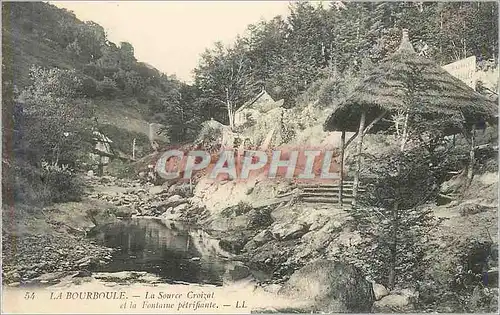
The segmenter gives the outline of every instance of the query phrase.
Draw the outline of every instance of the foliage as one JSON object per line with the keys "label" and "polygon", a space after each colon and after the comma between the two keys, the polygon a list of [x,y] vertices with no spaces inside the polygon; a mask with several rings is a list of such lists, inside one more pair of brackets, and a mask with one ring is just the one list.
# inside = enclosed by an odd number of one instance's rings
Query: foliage
{"label": "foliage", "polygon": [[24,125],[19,127],[23,133],[22,149],[27,150],[36,156],[45,158],[51,162],[58,162],[64,160],[71,161],[74,153],[89,147],[90,118],[94,112],[87,103],[74,101],[72,97],[77,94],[82,85],[80,79],[75,77],[73,71],[52,69],[50,70],[32,67],[32,85],[21,91],[19,97]]}
{"label": "foliage", "polygon": [[399,42],[402,27],[408,28],[418,53],[444,64],[472,55],[484,60],[495,58],[498,54],[497,41],[498,22],[496,18],[498,7],[492,2],[415,3],[407,2],[336,2],[329,5],[297,2],[290,5],[289,15],[285,18],[280,16],[248,26],[247,32],[227,47],[219,43],[204,53],[195,71],[194,86],[188,86],[135,59],[133,45],[125,42],[115,44],[109,41],[103,28],[96,23],[79,21],[74,14],[47,3],[3,3],[3,10],[3,29],[6,39],[3,43],[3,55],[10,61],[3,70],[10,79],[16,71],[16,83],[21,89],[28,85],[29,68],[33,64],[45,67],[74,68],[83,85],[78,93],[90,97],[103,97],[111,99],[133,97],[148,106],[150,118],[167,125],[167,131],[177,143],[194,139],[202,122],[211,118],[229,124],[235,110],[265,87],[276,99],[285,98],[285,106],[291,107],[296,104],[296,98],[310,88],[317,89],[319,106],[329,106],[344,94],[343,87],[350,86],[341,81],[357,77],[365,64],[376,63],[394,51]]}
{"label": "foliage", "polygon": [[9,180],[9,185],[13,186],[13,200],[5,200],[5,202],[19,202],[35,206],[40,206],[49,205],[55,202],[79,201],[83,193],[83,186],[81,181],[76,175],[73,169],[66,165],[60,165],[43,161],[37,165],[33,165],[22,160],[18,160],[11,164],[11,168],[8,173],[16,175]]}
{"label": "foliage", "polygon": [[497,281],[492,273],[493,278],[489,279],[485,272],[498,264],[498,253],[496,244],[489,240],[466,237],[455,242],[455,246],[434,250],[430,255],[433,262],[428,270],[423,273],[423,279],[419,282],[420,302],[428,308],[431,307],[440,312],[498,312],[498,291],[496,291]]}
{"label": "foliage", "polygon": [[132,156],[133,144],[133,140],[135,139],[136,146],[136,150],[135,154],[137,159],[145,155],[149,152],[150,144],[149,138],[145,135],[141,133],[131,131],[109,124],[102,124],[98,126],[100,132],[105,135],[113,141],[111,145],[111,149],[116,151],[116,153],[120,152],[125,154],[128,156]]}
{"label": "foliage", "polygon": [[107,172],[111,175],[121,179],[131,179],[135,177],[136,175],[136,171],[134,166],[130,163],[124,162],[118,159],[113,159],[107,166]]}
{"label": "foliage", "polygon": [[[330,104],[331,94],[340,93],[337,78],[359,75],[366,63],[377,63],[394,51],[399,43],[402,28],[409,29],[412,42],[418,53],[436,61],[441,65],[474,55],[481,59],[495,58],[498,54],[498,22],[495,18],[498,11],[497,3],[454,2],[450,3],[426,2],[422,3],[402,2],[336,2],[327,7],[323,4],[314,5],[308,2],[296,2],[291,4],[288,18],[278,17],[249,26],[245,36],[238,38],[232,47],[225,49],[219,46],[207,52],[195,73],[195,84],[201,89],[201,96],[208,99],[212,117],[227,123],[227,115],[221,106],[225,100],[223,90],[210,89],[209,86],[223,87],[230,86],[232,95],[238,96],[232,100],[234,107],[241,106],[254,84],[265,87],[275,98],[284,98],[286,106],[294,106],[297,97],[312,86],[313,82],[326,80],[320,103]],[[244,82],[237,76],[220,76],[234,65],[235,57],[245,61]],[[215,92],[219,97],[217,102],[213,97]]]}
{"label": "foliage", "polygon": [[360,206],[347,210],[353,218],[355,227],[361,235],[362,239],[361,243],[342,251],[343,258],[359,266],[376,281],[391,288],[400,283],[415,282],[428,265],[424,255],[429,248],[428,239],[429,233],[438,222],[433,216],[430,208],[423,207],[425,203],[434,199],[438,191],[435,177],[429,163],[429,157],[424,150],[418,148],[402,152],[394,151],[370,158],[366,162],[366,191],[360,200]]}
{"label": "foliage", "polygon": [[232,217],[239,216],[245,214],[249,212],[253,209],[252,205],[247,202],[244,201],[240,201],[237,205],[223,209],[220,214],[225,217]]}
{"label": "foliage", "polygon": [[202,93],[202,97],[210,101],[216,111],[226,117],[223,121],[233,127],[234,113],[238,107],[242,105],[251,98],[258,88],[250,77],[250,60],[244,53],[248,49],[245,41],[241,40],[235,42],[234,47],[228,48],[218,41],[213,49],[207,49],[203,55],[200,64],[194,71],[196,80],[195,83]]}
{"label": "foliage", "polygon": [[[79,79],[75,81],[58,80],[57,82],[68,85],[79,84],[74,97],[88,97],[92,98],[103,97],[109,99],[134,98],[146,104],[149,108],[148,119],[159,112],[168,113],[168,108],[162,108],[162,101],[177,93],[177,86],[169,84],[173,81],[180,83],[177,79],[162,74],[151,66],[137,61],[134,55],[134,48],[130,43],[122,42],[117,45],[109,41],[103,27],[93,22],[83,22],[78,20],[74,14],[64,9],[60,9],[51,4],[39,2],[40,3],[2,3],[3,18],[2,33],[7,34],[2,44],[3,52],[10,62],[5,63],[6,78],[13,80],[20,89],[24,89],[31,84],[30,77],[33,73],[29,69],[34,65],[41,69],[53,69],[55,75],[64,75]],[[66,72],[61,69],[73,69]]]}
{"label": "foliage", "polygon": [[203,111],[203,101],[197,99],[199,92],[197,88],[174,80],[164,82],[172,86],[171,91],[167,96],[160,99],[158,103],[160,104],[157,110],[159,113],[155,115],[156,119],[167,126],[165,130],[172,142],[177,143],[181,143],[187,141],[193,141],[197,136],[201,128],[201,123],[207,118]]}
{"label": "foliage", "polygon": [[2,101],[15,109],[12,116],[14,124],[13,129],[16,136],[12,149],[16,152],[15,159],[8,160],[10,166],[6,169],[13,186],[13,200],[42,205],[54,202],[61,202],[77,200],[82,192],[82,187],[73,169],[78,167],[77,162],[82,153],[90,149],[90,118],[92,114],[92,110],[85,101],[75,101],[74,97],[79,96],[82,91],[82,82],[76,73],[70,70],[50,69],[43,69],[39,67],[32,67],[31,72],[32,84],[20,92],[18,96],[19,102],[15,102],[15,94],[6,94],[7,98]]}
{"label": "foliage", "polygon": [[51,192],[51,202],[60,202],[77,201],[83,193],[82,185],[79,181],[74,172],[69,166],[64,164],[60,165],[43,161],[41,165],[41,181]]}

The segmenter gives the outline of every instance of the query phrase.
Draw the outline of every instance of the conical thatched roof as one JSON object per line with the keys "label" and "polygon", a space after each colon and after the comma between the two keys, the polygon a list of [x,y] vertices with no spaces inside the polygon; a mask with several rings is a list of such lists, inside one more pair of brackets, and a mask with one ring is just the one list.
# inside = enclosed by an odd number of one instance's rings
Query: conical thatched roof
{"label": "conical thatched roof", "polygon": [[[357,86],[351,95],[338,106],[325,122],[324,127],[325,131],[350,131],[354,132],[358,130],[361,113],[365,109],[367,125],[384,111],[393,114],[409,108],[411,113],[419,114],[425,121],[434,122],[446,135],[460,132],[464,125],[487,121],[494,121],[497,114],[497,105],[487,99],[447,72],[434,62],[416,53],[409,40],[407,32],[404,31],[400,46],[394,54],[385,59],[368,74]],[[386,117],[373,126],[371,132],[386,130],[393,125]]]}

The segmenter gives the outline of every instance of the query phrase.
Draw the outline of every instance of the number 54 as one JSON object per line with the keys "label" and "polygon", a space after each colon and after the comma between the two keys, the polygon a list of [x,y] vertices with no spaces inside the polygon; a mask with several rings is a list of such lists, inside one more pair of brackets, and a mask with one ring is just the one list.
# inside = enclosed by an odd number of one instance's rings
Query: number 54
{"label": "number 54", "polygon": [[26,292],[24,296],[25,301],[26,300],[35,299],[35,293],[33,292]]}

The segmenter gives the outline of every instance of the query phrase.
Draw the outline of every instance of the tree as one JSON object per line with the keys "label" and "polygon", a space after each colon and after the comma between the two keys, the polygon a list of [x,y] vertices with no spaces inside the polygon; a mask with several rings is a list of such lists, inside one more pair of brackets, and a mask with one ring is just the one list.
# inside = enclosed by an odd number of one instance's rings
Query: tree
{"label": "tree", "polygon": [[251,97],[253,96],[257,89],[251,77],[251,71],[249,60],[245,54],[247,49],[245,40],[239,39],[233,47],[226,47],[220,42],[216,43],[214,48],[210,50],[207,49],[203,55],[200,65],[194,70],[195,76],[195,84],[201,93],[201,98],[205,99],[209,102],[214,102],[211,106],[217,109],[224,107],[227,115],[220,117],[224,120],[228,121],[231,128],[234,126],[234,116],[235,110]]}
{"label": "tree", "polygon": [[425,207],[426,203],[434,199],[438,192],[437,180],[430,164],[428,153],[420,147],[402,152],[396,144],[389,152],[367,158],[364,171],[366,180],[367,190],[359,202],[359,206],[348,210],[353,219],[353,223],[361,235],[362,241],[353,247],[343,249],[341,257],[359,266],[376,281],[392,289],[399,283],[415,282],[426,268],[425,254],[429,247],[428,239],[429,233],[439,222],[434,218],[430,207]]}
{"label": "tree", "polygon": [[84,101],[77,101],[73,99],[79,95],[78,90],[81,86],[81,81],[73,70],[45,69],[38,67],[31,67],[32,84],[20,93],[19,100],[23,107],[23,113],[25,122],[24,139],[24,149],[29,150],[31,156],[35,156],[35,160],[43,159],[51,163],[58,163],[62,160],[74,162],[75,153],[89,146],[90,119],[93,113],[92,108]]}

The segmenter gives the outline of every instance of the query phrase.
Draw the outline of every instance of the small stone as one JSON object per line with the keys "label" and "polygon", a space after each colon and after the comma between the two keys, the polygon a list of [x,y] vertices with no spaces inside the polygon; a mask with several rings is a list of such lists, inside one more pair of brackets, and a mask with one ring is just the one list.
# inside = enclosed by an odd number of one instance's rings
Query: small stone
{"label": "small stone", "polygon": [[250,274],[250,269],[246,266],[240,263],[235,263],[234,265],[229,267],[227,271],[226,270],[225,278],[230,281],[237,281],[245,278],[249,276]]}
{"label": "small stone", "polygon": [[174,202],[179,201],[183,199],[180,195],[174,195],[170,196],[167,200],[169,202]]}
{"label": "small stone", "polygon": [[273,237],[272,233],[268,230],[263,230],[254,237],[253,240],[257,245],[263,244],[273,239]]}
{"label": "small stone", "polygon": [[279,224],[273,227],[272,231],[272,235],[277,239],[283,240],[287,240],[296,239],[302,237],[308,231],[308,227],[304,225],[296,223],[293,223],[289,224]]}
{"label": "small stone", "polygon": [[161,193],[164,192],[165,188],[166,187],[158,186],[153,186],[149,189],[149,193],[153,195],[156,195]]}
{"label": "small stone", "polygon": [[174,208],[174,213],[176,212],[180,212],[186,210],[189,206],[189,204],[185,203],[180,205],[179,205]]}
{"label": "small stone", "polygon": [[400,312],[405,310],[409,307],[410,303],[409,297],[402,295],[396,294],[392,294],[384,297],[380,300],[375,302],[373,305],[373,312],[384,313]]}
{"label": "small stone", "polygon": [[389,291],[382,285],[377,283],[373,283],[373,289],[375,296],[375,300],[377,300],[377,301],[388,295],[389,295]]}

